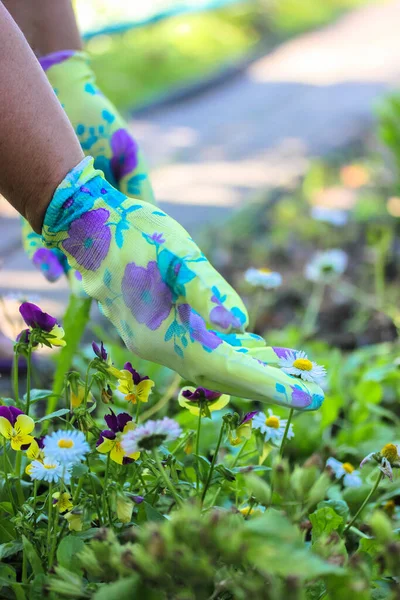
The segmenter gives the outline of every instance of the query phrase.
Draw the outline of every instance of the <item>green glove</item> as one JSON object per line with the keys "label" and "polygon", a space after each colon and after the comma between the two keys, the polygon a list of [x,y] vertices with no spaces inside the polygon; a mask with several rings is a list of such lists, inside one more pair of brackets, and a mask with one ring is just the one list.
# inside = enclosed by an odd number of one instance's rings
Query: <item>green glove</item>
{"label": "green glove", "polygon": [[[94,73],[91,69],[87,55],[82,52],[67,50],[41,57],[40,62],[72,125],[79,139],[84,152],[94,157],[95,167],[103,171],[107,180],[121,192],[132,195],[148,202],[154,203],[154,198],[143,155],[128,129],[127,124],[112,104],[100,91],[96,86]],[[22,235],[24,249],[34,264],[50,282],[54,282],[66,272],[73,293],[81,295],[81,288],[79,278],[75,271],[70,271],[67,261],[61,251],[44,249],[41,236],[35,233],[27,222],[23,220]]]}
{"label": "green glove", "polygon": [[[105,181],[101,172],[94,170],[92,159],[86,158],[70,172],[57,189],[45,215],[43,238],[48,248],[61,250],[67,257],[70,265],[81,273],[84,291],[99,302],[103,312],[114,324],[129,350],[145,359],[165,365],[196,384],[212,390],[267,402],[271,402],[303,409],[317,409],[323,400],[323,393],[319,386],[286,374],[278,365],[279,354],[272,349],[261,350],[264,343],[258,336],[244,333],[247,317],[243,303],[226,281],[216,272],[184,229],[176,222],[147,202],[133,200],[117,191]],[[274,356],[275,366],[265,365],[262,352],[267,356]],[[254,358],[251,352],[259,352]]]}

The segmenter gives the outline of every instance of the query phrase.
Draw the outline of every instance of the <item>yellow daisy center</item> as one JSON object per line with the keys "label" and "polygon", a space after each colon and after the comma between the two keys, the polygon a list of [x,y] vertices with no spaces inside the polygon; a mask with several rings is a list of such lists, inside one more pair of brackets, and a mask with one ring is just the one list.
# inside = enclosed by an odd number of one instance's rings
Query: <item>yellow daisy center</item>
{"label": "yellow daisy center", "polygon": [[265,268],[260,268],[259,271],[260,273],[265,274],[269,274],[272,272],[269,269]]}
{"label": "yellow daisy center", "polygon": [[398,451],[396,445],[389,443],[384,446],[381,451],[381,455],[384,457],[391,463],[395,461],[399,458],[398,453]]}
{"label": "yellow daisy center", "polygon": [[70,439],[66,438],[68,439],[60,439],[58,442],[58,447],[60,448],[64,448],[68,449],[73,447],[74,446],[74,442]]}
{"label": "yellow daisy center", "polygon": [[311,361],[309,359],[303,358],[299,358],[294,361],[293,366],[294,367],[300,370],[304,371],[308,371],[312,370],[313,366]]}
{"label": "yellow daisy center", "polygon": [[344,464],[342,466],[345,472],[351,474],[355,469],[351,463],[345,462],[347,463],[342,463]]}
{"label": "yellow daisy center", "polygon": [[277,429],[280,427],[280,421],[278,417],[274,415],[273,415],[271,416],[270,416],[266,419],[265,424],[268,428],[269,427]]}
{"label": "yellow daisy center", "polygon": [[56,468],[56,465],[54,464],[43,464],[44,468],[48,470],[52,470]]}

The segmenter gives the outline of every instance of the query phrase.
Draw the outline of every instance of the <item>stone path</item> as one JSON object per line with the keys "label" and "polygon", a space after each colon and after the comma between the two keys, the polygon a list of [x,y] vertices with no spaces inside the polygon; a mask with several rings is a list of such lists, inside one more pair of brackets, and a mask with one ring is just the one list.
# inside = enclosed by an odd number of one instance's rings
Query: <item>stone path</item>
{"label": "stone path", "polygon": [[[287,42],[268,55],[254,63],[230,81],[190,100],[150,112],[135,119],[132,127],[151,164],[154,187],[161,205],[189,229],[195,237],[199,227],[223,218],[257,191],[287,182],[303,172],[309,158],[348,145],[363,136],[373,123],[372,106],[386,90],[400,82],[400,37],[397,32],[400,19],[400,0],[373,4],[347,15],[331,26]],[[0,204],[0,294],[21,290],[27,294],[39,294],[45,298],[44,306],[60,312],[67,296],[66,281],[48,285],[31,266],[20,248],[18,218],[5,204]]]}

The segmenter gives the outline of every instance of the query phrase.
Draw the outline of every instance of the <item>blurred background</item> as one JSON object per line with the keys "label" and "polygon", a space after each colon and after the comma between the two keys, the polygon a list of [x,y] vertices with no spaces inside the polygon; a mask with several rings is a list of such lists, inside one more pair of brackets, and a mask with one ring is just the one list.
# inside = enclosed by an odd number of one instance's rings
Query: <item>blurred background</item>
{"label": "blurred background", "polygon": [[[296,345],[299,341],[299,327],[308,304],[311,282],[303,275],[315,252],[338,248],[346,252],[347,264],[341,286],[325,290],[316,325],[320,339],[344,349],[397,338],[398,314],[400,119],[400,100],[395,90],[400,81],[399,0],[147,0],[75,0],[75,9],[100,87],[127,117],[133,133],[146,154],[158,204],[187,228],[217,268],[235,285],[249,303],[258,303],[256,330],[274,338],[274,344]],[[49,285],[27,260],[21,247],[19,218],[2,199],[0,203],[0,328],[4,336],[11,338],[22,328],[15,315],[19,299],[28,299],[61,317],[69,298],[67,280]],[[249,267],[273,269],[282,275],[282,286],[254,299],[254,290],[243,276]]]}

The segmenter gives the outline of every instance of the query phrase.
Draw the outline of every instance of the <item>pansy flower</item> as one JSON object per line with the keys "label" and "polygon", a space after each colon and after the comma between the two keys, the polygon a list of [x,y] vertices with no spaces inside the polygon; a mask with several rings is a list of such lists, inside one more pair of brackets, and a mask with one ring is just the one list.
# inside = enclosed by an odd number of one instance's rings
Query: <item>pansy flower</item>
{"label": "pansy flower", "polygon": [[287,350],[284,355],[279,360],[279,365],[284,373],[300,378],[308,382],[313,382],[319,385],[321,384],[326,375],[326,369],[314,362],[310,361],[304,351]]}
{"label": "pansy flower", "polygon": [[[29,302],[23,302],[19,309],[21,315],[27,325],[33,330],[40,330],[47,342],[52,346],[64,346],[67,344],[64,340],[64,331],[55,318],[41,310],[37,305]],[[22,341],[22,333],[24,334],[24,340],[29,341],[29,336],[25,329],[25,331],[20,334],[20,341]]]}
{"label": "pansy flower", "polygon": [[127,433],[135,429],[136,425],[134,424],[130,415],[126,413],[122,413],[116,416],[110,408],[111,414],[104,417],[109,429],[102,431],[96,445],[97,451],[104,454],[110,454],[110,459],[119,464],[126,464],[136,459],[140,456],[140,452],[138,451],[127,454],[122,447],[121,443]]}
{"label": "pansy flower", "polygon": [[13,450],[21,450],[21,447],[29,445],[34,441],[34,437],[30,435],[34,428],[34,422],[32,418],[26,415],[20,410],[15,407],[0,406],[0,434],[5,438],[10,441]]}
{"label": "pansy flower", "polygon": [[70,511],[73,507],[71,496],[68,492],[56,492],[52,494],[53,502],[53,506],[58,507],[59,513],[63,513],[67,511]]}
{"label": "pansy flower", "polygon": [[68,523],[68,527],[70,531],[82,531],[83,525],[83,511],[78,508],[76,508],[71,511],[66,513],[64,517]]}
{"label": "pansy flower", "polygon": [[[287,419],[283,419],[278,416],[273,414],[273,411],[269,408],[267,417],[263,412],[258,412],[253,418],[252,424],[253,428],[259,431],[263,437],[265,442],[280,443],[283,438],[287,423]],[[293,426],[291,423],[287,435],[287,439],[290,439],[294,437]]]}
{"label": "pansy flower", "polygon": [[93,340],[92,344],[92,348],[95,354],[100,360],[107,361],[108,355],[108,354],[104,346],[102,341],[100,342],[100,346],[95,342]]}
{"label": "pansy flower", "polygon": [[154,381],[150,380],[148,376],[142,377],[132,366],[128,361],[124,366],[124,369],[120,373],[119,384],[117,388],[121,393],[125,395],[125,399],[133,404],[140,402],[146,403],[147,402],[152,389],[155,384]]}
{"label": "pansy flower", "polygon": [[193,388],[195,387],[188,387],[181,390],[178,399],[180,406],[189,410],[191,414],[198,416],[201,410],[202,416],[210,416],[210,413],[214,411],[220,410],[228,404],[231,396],[212,391],[203,387]]}
{"label": "pansy flower", "polygon": [[110,357],[102,341],[101,340],[100,345],[93,341],[92,346],[93,351],[100,362],[96,365],[100,368],[103,366],[107,372],[117,378],[121,378],[121,370],[114,367]]}
{"label": "pansy flower", "polygon": [[259,411],[253,411],[246,414],[243,419],[238,422],[237,426],[230,427],[228,435],[230,444],[236,446],[249,439],[250,439],[252,431],[252,422],[253,418]]}
{"label": "pansy flower", "polygon": [[48,435],[43,440],[45,456],[63,464],[74,464],[80,462],[90,450],[89,444],[87,442],[83,431],[74,430],[59,430]]}
{"label": "pansy flower", "polygon": [[123,449],[127,455],[144,450],[151,450],[169,441],[173,441],[179,437],[182,432],[181,428],[176,421],[167,417],[160,420],[150,420],[133,430],[128,431],[121,443]]}
{"label": "pansy flower", "polygon": [[361,469],[366,462],[373,460],[378,463],[380,471],[382,472],[384,476],[389,478],[391,482],[393,479],[393,468],[400,468],[400,462],[399,447],[393,443],[389,443],[384,446],[380,452],[373,452],[368,455],[364,458],[360,464]]}
{"label": "pansy flower", "polygon": [[326,466],[330,468],[337,479],[341,479],[343,476],[343,485],[346,487],[360,487],[362,484],[362,480],[359,473],[351,463],[347,462],[343,463],[332,457],[326,461]]}
{"label": "pansy flower", "polygon": [[[85,394],[86,388],[84,385],[78,383],[75,385],[71,385],[70,396],[70,402],[71,410],[79,407],[83,402],[85,398]],[[89,392],[88,396],[87,401],[93,403],[95,400],[92,394]]]}
{"label": "pansy flower", "polygon": [[[32,461],[36,460],[43,463],[45,457],[44,452],[43,437],[39,438],[33,438],[33,440],[29,446],[22,446],[21,449],[26,451],[26,456]],[[25,471],[29,476],[31,473],[31,464],[26,467]]]}

